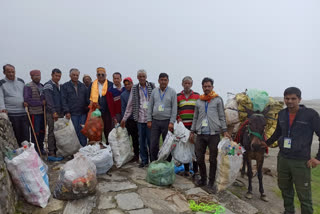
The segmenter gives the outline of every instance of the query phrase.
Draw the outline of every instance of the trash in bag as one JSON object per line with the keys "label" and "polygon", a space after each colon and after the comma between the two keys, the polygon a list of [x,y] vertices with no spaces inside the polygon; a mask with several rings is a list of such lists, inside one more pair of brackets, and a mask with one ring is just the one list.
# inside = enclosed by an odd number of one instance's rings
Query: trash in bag
{"label": "trash in bag", "polygon": [[242,165],[244,149],[235,142],[231,142],[228,138],[224,138],[219,142],[218,147],[217,167],[216,174],[216,178],[215,183],[218,192],[224,190],[232,184],[235,180],[236,179],[240,169]]}
{"label": "trash in bag", "polygon": [[195,156],[195,146],[189,141],[190,131],[186,128],[182,122],[179,123],[175,122],[174,127],[175,146],[171,153],[174,159],[184,164],[192,162],[192,161]]}
{"label": "trash in bag", "polygon": [[239,118],[238,109],[238,104],[236,98],[236,96],[230,93],[228,93],[228,97],[227,101],[225,105],[225,111],[226,121],[227,125],[231,125],[236,124],[240,122]]}
{"label": "trash in bag", "polygon": [[159,160],[161,161],[154,161],[151,163],[150,164],[147,170],[147,179],[146,177],[147,182],[158,186],[167,186],[173,184],[175,180],[174,162],[163,161]]}
{"label": "trash in bag", "polygon": [[258,111],[262,112],[268,103],[269,101],[269,96],[267,92],[262,90],[254,89],[250,89],[246,92],[251,101],[253,105],[253,111]]}
{"label": "trash in bag", "polygon": [[39,206],[43,208],[46,207],[51,194],[49,187],[49,179],[47,173],[48,168],[39,157],[37,153],[34,148],[34,144],[30,143],[23,142],[23,147],[11,152],[15,155],[9,157],[13,159],[10,159],[6,157],[5,160],[7,168],[11,176],[13,182],[17,188],[23,195],[26,201],[31,204]]}
{"label": "trash in bag", "polygon": [[97,172],[97,174],[103,174],[110,170],[110,169],[113,165],[113,158],[111,148],[109,145],[106,145],[106,148],[100,148],[100,145],[98,144],[94,144],[96,145],[88,145],[80,149],[79,152],[87,157],[92,161],[93,161],[96,166]]}
{"label": "trash in bag", "polygon": [[60,171],[59,177],[54,189],[53,196],[58,199],[63,200],[70,200],[79,199],[95,193],[96,189],[97,182],[96,173],[96,167],[94,163],[88,158],[80,153],[75,154],[73,159],[67,162]]}
{"label": "trash in bag", "polygon": [[69,120],[65,118],[59,118],[54,124],[54,133],[56,141],[57,153],[58,156],[61,156],[66,157],[74,154],[78,152],[81,146],[79,141],[75,130],[71,119]]}
{"label": "trash in bag", "polygon": [[101,117],[101,113],[99,109],[97,109],[97,106],[93,104],[94,105],[89,106],[90,110],[89,110],[86,122],[84,127],[81,131],[81,133],[89,139],[89,143],[91,141],[101,141],[102,139],[103,127],[104,129],[103,121]]}
{"label": "trash in bag", "polygon": [[113,128],[108,137],[108,141],[111,147],[115,164],[118,169],[133,158],[134,154],[131,147],[131,142],[126,128],[123,128],[118,125],[120,124],[117,124],[115,128]]}
{"label": "trash in bag", "polygon": [[168,132],[164,141],[159,151],[158,156],[158,160],[166,160],[170,154],[172,150],[176,145],[174,141],[175,139],[175,137],[171,131],[168,131]]}

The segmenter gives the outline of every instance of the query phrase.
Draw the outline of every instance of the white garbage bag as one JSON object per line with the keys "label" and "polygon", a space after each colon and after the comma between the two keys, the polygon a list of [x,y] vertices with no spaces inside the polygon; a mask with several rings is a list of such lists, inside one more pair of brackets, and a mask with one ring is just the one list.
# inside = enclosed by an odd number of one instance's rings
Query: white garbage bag
{"label": "white garbage bag", "polygon": [[81,153],[93,161],[96,166],[97,172],[97,174],[103,174],[110,170],[110,169],[113,165],[113,158],[111,148],[109,145],[106,145],[106,148],[101,149],[99,144],[95,144],[97,145],[88,145],[80,149],[79,152]]}
{"label": "white garbage bag", "polygon": [[192,161],[195,156],[195,149],[194,144],[193,144],[189,141],[190,131],[186,128],[182,122],[178,123],[176,122],[174,125],[174,130],[175,142],[176,146],[175,147],[171,152],[172,155],[174,159],[184,164],[192,162]]}
{"label": "white garbage bag", "polygon": [[12,158],[12,160],[5,158],[6,165],[9,172],[11,176],[13,182],[16,186],[18,190],[22,193],[26,201],[31,204],[39,206],[43,208],[46,207],[51,194],[49,187],[49,179],[47,173],[48,168],[39,157],[37,153],[34,148],[34,144],[30,143],[24,148],[20,148],[18,153],[23,152]]}
{"label": "white garbage bag", "polygon": [[123,128],[117,125],[109,134],[108,139],[108,141],[111,147],[115,164],[118,169],[133,158],[134,154],[131,147],[131,142],[126,128]]}
{"label": "white garbage bag", "polygon": [[235,124],[240,122],[239,117],[238,108],[238,104],[236,100],[235,95],[229,93],[227,101],[225,105],[225,111],[226,121],[227,125],[230,125]]}
{"label": "white garbage bag", "polygon": [[66,157],[74,154],[78,152],[81,146],[79,141],[75,130],[71,119],[69,120],[65,118],[59,118],[54,124],[54,133],[56,141],[57,153],[58,156],[61,156]]}
{"label": "white garbage bag", "polygon": [[238,144],[237,143],[232,141],[232,143],[228,138],[224,138],[219,142],[218,147],[217,167],[216,174],[216,178],[215,183],[218,192],[227,189],[236,179],[238,175],[240,169],[242,165],[244,149]]}
{"label": "white garbage bag", "polygon": [[175,137],[171,131],[168,131],[168,132],[164,141],[158,153],[158,160],[166,160],[174,147],[175,147],[175,142],[174,144]]}

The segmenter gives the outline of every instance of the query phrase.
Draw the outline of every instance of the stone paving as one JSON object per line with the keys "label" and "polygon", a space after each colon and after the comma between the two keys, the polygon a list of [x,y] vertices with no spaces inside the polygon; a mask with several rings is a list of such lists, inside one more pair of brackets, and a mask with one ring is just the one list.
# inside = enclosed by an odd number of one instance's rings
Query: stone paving
{"label": "stone paving", "polygon": [[[175,183],[169,187],[160,187],[150,184],[145,181],[146,175],[146,168],[143,169],[139,168],[137,163],[130,163],[119,169],[112,168],[107,174],[98,176],[97,194],[82,199],[71,201],[61,201],[51,197],[46,208],[40,208],[21,202],[18,206],[18,211],[22,213],[51,214],[125,214],[153,214],[188,213],[192,213],[187,202],[186,197],[191,194],[208,194],[207,192],[193,184],[192,180],[178,175],[177,174]],[[241,200],[227,191],[217,195],[213,195],[214,199],[227,208],[226,214],[241,213],[251,214],[258,213],[258,210],[247,203]],[[57,163],[50,166],[50,186],[52,191],[59,172],[58,168],[63,165]]]}

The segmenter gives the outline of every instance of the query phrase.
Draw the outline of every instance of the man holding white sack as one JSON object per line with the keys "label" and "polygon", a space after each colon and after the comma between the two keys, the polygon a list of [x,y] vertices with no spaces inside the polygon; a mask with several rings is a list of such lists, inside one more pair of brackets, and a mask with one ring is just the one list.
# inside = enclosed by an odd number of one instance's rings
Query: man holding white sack
{"label": "man holding white sack", "polygon": [[224,106],[222,98],[218,94],[213,91],[213,80],[207,77],[202,80],[202,86],[204,94],[200,96],[196,103],[194,115],[192,125],[191,127],[190,140],[193,140],[195,132],[198,136],[195,145],[196,154],[197,160],[199,167],[201,179],[196,181],[197,186],[207,186],[207,176],[205,160],[205,155],[207,147],[209,147],[209,159],[210,165],[208,189],[213,191],[213,186],[215,179],[216,170],[217,166],[217,157],[218,151],[217,147],[220,140],[220,133],[223,133],[224,137],[230,137],[227,131],[226,121],[224,111]]}

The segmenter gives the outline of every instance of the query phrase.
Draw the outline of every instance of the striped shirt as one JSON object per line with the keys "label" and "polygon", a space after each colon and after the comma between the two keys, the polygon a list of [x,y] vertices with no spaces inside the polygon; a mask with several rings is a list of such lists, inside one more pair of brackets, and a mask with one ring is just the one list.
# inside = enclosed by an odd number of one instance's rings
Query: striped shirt
{"label": "striped shirt", "polygon": [[188,98],[185,95],[183,90],[182,92],[178,93],[177,96],[177,104],[178,109],[177,118],[181,118],[183,123],[186,127],[191,127],[193,119],[196,102],[199,98],[200,97],[199,93],[191,91],[191,93]]}

